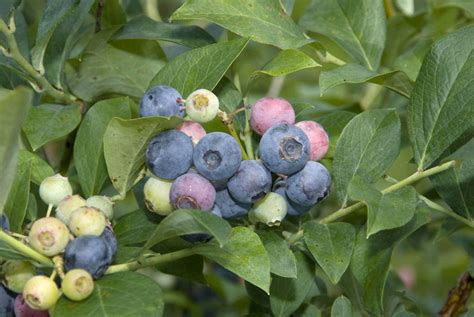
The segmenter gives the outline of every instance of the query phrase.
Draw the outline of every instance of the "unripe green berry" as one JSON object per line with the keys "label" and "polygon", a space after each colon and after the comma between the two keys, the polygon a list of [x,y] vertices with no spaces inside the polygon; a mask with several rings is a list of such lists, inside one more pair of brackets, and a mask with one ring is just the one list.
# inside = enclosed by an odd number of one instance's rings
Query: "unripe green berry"
{"label": "unripe green berry", "polygon": [[269,192],[263,199],[256,203],[251,211],[250,217],[251,221],[264,223],[269,226],[279,226],[281,222],[287,213],[287,204],[284,198],[280,195],[273,192]]}
{"label": "unripe green berry", "polygon": [[108,197],[104,196],[90,196],[86,201],[86,206],[96,208],[102,211],[104,214],[109,220],[113,218],[114,213],[113,206],[113,202]]}
{"label": "unripe green berry", "polygon": [[72,188],[69,182],[67,177],[63,177],[61,174],[56,174],[56,175],[45,178],[40,185],[39,192],[41,199],[47,204],[52,204],[56,207],[62,199],[63,200],[66,196],[72,195]]}
{"label": "unripe green berry", "polygon": [[100,236],[105,229],[106,221],[105,215],[97,208],[84,206],[77,209],[73,212],[70,218],[69,224],[69,228],[75,236],[90,235]]}
{"label": "unripe green berry", "polygon": [[192,120],[197,122],[204,123],[208,122],[212,120],[217,116],[219,109],[219,101],[216,95],[210,91],[205,89],[198,89],[190,94],[186,100],[185,104],[186,108],[186,113]]}
{"label": "unripe green berry", "polygon": [[40,310],[47,310],[54,306],[58,299],[59,295],[59,291],[54,281],[49,278],[45,276],[33,276],[25,285],[23,292],[23,296],[27,305],[33,309]]}
{"label": "unripe green berry", "polygon": [[56,208],[55,217],[59,219],[67,225],[69,223],[70,217],[73,212],[74,211],[79,208],[86,205],[86,200],[85,200],[81,197],[78,195],[69,195],[60,202]]}
{"label": "unripe green berry", "polygon": [[51,217],[44,217],[46,218],[41,218],[35,221],[32,226],[29,233],[29,243],[35,250],[47,256],[53,256],[58,254],[64,250],[69,241],[69,231],[65,224],[58,219]]}
{"label": "unripe green berry", "polygon": [[73,269],[66,273],[62,281],[61,287],[63,292],[65,296],[71,300],[76,301],[80,301],[86,299],[92,293],[94,286],[94,282],[91,275],[86,271],[82,269]]}
{"label": "unripe green berry", "polygon": [[4,282],[7,288],[11,290],[16,293],[21,293],[27,281],[32,278],[36,274],[35,269],[33,265],[29,261],[13,260],[9,260],[3,264],[3,270]]}
{"label": "unripe green berry", "polygon": [[145,203],[148,209],[152,212],[165,216],[169,214],[173,211],[173,207],[170,201],[169,193],[173,182],[157,178],[152,177],[147,180],[144,186],[144,191]]}

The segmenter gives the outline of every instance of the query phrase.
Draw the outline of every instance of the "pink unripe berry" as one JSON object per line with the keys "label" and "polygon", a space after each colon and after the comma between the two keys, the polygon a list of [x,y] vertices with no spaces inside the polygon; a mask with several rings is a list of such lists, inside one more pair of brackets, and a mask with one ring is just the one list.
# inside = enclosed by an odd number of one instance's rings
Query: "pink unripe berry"
{"label": "pink unripe berry", "polygon": [[304,131],[308,138],[311,144],[310,149],[310,160],[314,160],[318,161],[322,159],[328,151],[329,143],[329,138],[325,130],[320,124],[313,121],[303,121],[296,123],[296,126],[300,128]]}
{"label": "pink unripe berry", "polygon": [[192,140],[194,144],[197,144],[199,140],[205,136],[206,132],[202,125],[196,122],[190,121],[184,121],[183,123],[179,125],[176,129],[184,133],[189,136]]}
{"label": "pink unripe berry", "polygon": [[36,310],[28,306],[25,301],[22,295],[21,294],[16,297],[14,305],[14,312],[16,317],[48,317],[49,315],[48,311],[46,310]]}
{"label": "pink unripe berry", "polygon": [[253,106],[251,110],[250,123],[253,130],[260,135],[263,135],[270,127],[280,124],[294,124],[295,120],[295,113],[291,104],[284,99],[280,98],[265,97],[258,100]]}

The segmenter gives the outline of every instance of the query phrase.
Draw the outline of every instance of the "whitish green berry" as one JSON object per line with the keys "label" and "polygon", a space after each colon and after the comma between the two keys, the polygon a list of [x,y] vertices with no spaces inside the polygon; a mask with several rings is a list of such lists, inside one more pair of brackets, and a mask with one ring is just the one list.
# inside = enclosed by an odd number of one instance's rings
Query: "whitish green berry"
{"label": "whitish green berry", "polygon": [[57,301],[59,296],[59,292],[57,287],[54,281],[49,278],[45,276],[34,276],[26,283],[23,292],[23,296],[28,306],[34,309],[39,310],[47,310],[54,306]]}
{"label": "whitish green berry", "polygon": [[97,209],[101,210],[108,219],[112,219],[114,214],[113,205],[113,203],[108,197],[104,196],[90,196],[86,201],[86,206],[91,207],[97,208]]}
{"label": "whitish green berry", "polygon": [[29,242],[32,247],[39,252],[47,256],[53,256],[58,254],[64,250],[69,240],[69,231],[65,224],[58,219],[51,217],[41,218],[35,221],[32,226],[29,233]]}
{"label": "whitish green berry", "polygon": [[76,301],[80,301],[86,299],[92,293],[94,286],[94,282],[91,275],[86,271],[82,269],[74,269],[66,273],[66,274],[62,281],[61,287],[63,292],[65,296],[71,300]]}
{"label": "whitish green berry", "polygon": [[145,184],[144,189],[145,204],[150,211],[164,216],[169,214],[173,211],[173,207],[170,201],[169,193],[173,182],[162,179],[152,177],[147,180]]}
{"label": "whitish green berry", "polygon": [[192,120],[197,122],[204,123],[208,122],[212,120],[217,116],[219,109],[219,101],[216,95],[210,91],[205,89],[198,89],[190,94],[186,100],[185,105],[186,109],[186,113]]}
{"label": "whitish green berry", "polygon": [[8,289],[9,289],[16,293],[21,293],[27,281],[32,278],[36,274],[35,269],[33,265],[28,261],[12,260],[8,260],[3,266],[3,270],[4,282]]}
{"label": "whitish green berry", "polygon": [[56,175],[45,178],[40,185],[39,192],[41,199],[47,204],[52,204],[56,206],[67,196],[72,194],[72,188],[69,182],[67,177],[63,177],[61,174],[56,174]]}
{"label": "whitish green berry", "polygon": [[59,219],[65,223],[67,225],[69,222],[72,212],[81,207],[86,205],[86,200],[85,200],[81,197],[78,195],[69,195],[60,202],[56,208],[55,217]]}
{"label": "whitish green berry", "polygon": [[279,226],[281,222],[287,213],[287,204],[284,198],[280,195],[272,192],[267,194],[264,198],[255,204],[252,210],[250,215],[251,221],[256,221],[264,223],[270,226]]}
{"label": "whitish green berry", "polygon": [[70,218],[69,224],[69,228],[75,236],[89,235],[100,236],[105,229],[106,221],[105,215],[98,209],[93,207],[86,207],[86,206],[75,210],[72,214]]}

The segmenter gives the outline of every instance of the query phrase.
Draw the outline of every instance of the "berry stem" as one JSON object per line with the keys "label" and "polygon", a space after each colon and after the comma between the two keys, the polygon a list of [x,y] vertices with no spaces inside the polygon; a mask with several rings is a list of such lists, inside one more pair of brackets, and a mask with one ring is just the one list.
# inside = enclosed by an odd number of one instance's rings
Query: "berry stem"
{"label": "berry stem", "polygon": [[173,261],[193,255],[194,255],[194,250],[190,249],[185,249],[165,254],[158,254],[142,259],[132,262],[123,264],[113,265],[109,267],[105,274],[111,274],[124,271],[133,271],[142,268],[156,265],[162,263]]}
{"label": "berry stem", "polygon": [[57,273],[56,269],[53,269],[51,276],[50,274],[50,279],[54,281],[57,275]]}
{"label": "berry stem", "polygon": [[17,240],[3,231],[4,230],[0,230],[0,240],[4,242],[13,248],[26,256],[31,258],[35,261],[45,266],[52,267],[53,263],[49,258],[39,253],[28,246]]}
{"label": "berry stem", "polygon": [[64,267],[64,261],[62,257],[63,256],[58,255],[58,256],[53,257],[53,259],[55,270],[61,279],[63,279],[65,275],[63,265]]}
{"label": "berry stem", "polygon": [[244,100],[245,112],[245,122],[244,137],[244,141],[247,153],[248,156],[250,160],[254,160],[255,159],[253,151],[252,142],[252,132],[250,128],[250,110],[247,106],[246,102]]}
{"label": "berry stem", "polygon": [[53,206],[53,204],[49,204],[48,207],[46,215],[46,217],[50,217]]}
{"label": "berry stem", "polygon": [[11,28],[0,18],[0,33],[3,33],[8,47],[2,50],[5,56],[11,58],[35,81],[32,86],[35,90],[38,89],[45,92],[57,101],[69,104],[77,102],[77,98],[58,89],[52,86],[40,71],[36,70],[23,56],[19,50],[14,34],[15,30]]}
{"label": "berry stem", "polygon": [[239,146],[241,150],[243,159],[248,161],[248,157],[246,152],[242,144],[238,134],[235,128],[235,126],[233,122],[233,114],[237,112],[231,113],[230,114],[223,111],[219,111],[218,116],[222,122],[226,125],[230,133],[234,139],[235,139]]}

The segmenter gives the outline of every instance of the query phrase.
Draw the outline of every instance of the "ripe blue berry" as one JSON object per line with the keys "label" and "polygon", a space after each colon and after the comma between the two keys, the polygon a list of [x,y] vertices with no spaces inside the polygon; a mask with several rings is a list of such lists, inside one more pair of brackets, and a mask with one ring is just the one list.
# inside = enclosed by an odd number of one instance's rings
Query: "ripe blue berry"
{"label": "ripe blue berry", "polygon": [[291,201],[303,206],[311,206],[324,199],[328,195],[331,183],[331,179],[328,170],[321,164],[310,160],[303,169],[297,173],[287,178],[286,185],[286,194]]}
{"label": "ripe blue berry", "polygon": [[246,160],[241,162],[240,166],[236,173],[229,181],[227,187],[232,197],[236,200],[242,203],[253,203],[263,198],[270,190],[272,181],[271,174],[262,163],[254,160]]}
{"label": "ripe blue berry", "polygon": [[213,207],[215,202],[216,192],[212,184],[208,180],[196,173],[188,173],[179,177],[174,181],[170,190],[170,199],[175,209],[198,209],[210,211]]}
{"label": "ripe blue berry", "polygon": [[13,311],[14,299],[10,293],[5,289],[3,285],[0,284],[0,316],[13,317],[15,316]]}
{"label": "ripe blue berry", "polygon": [[109,250],[103,238],[96,236],[87,235],[83,236],[80,236],[70,242],[66,248],[64,255],[64,267],[66,271],[78,268],[81,268],[87,271],[96,279],[101,277],[105,272],[111,263],[111,259]]}
{"label": "ripe blue berry", "polygon": [[140,116],[175,116],[184,117],[184,111],[182,97],[178,91],[171,87],[162,85],[160,85],[152,88],[145,93],[140,102]]}
{"label": "ripe blue berry", "polygon": [[193,159],[194,164],[199,173],[208,179],[214,181],[229,179],[238,169],[242,158],[242,154],[239,146],[233,137],[227,134],[220,132],[214,132],[206,135],[199,141],[194,150]]}
{"label": "ripe blue berry", "polygon": [[182,132],[175,130],[169,130],[160,133],[152,139],[148,145],[146,152],[146,163],[153,174],[161,178],[168,179],[174,179],[188,171],[192,164],[193,156],[193,144],[191,138]]}
{"label": "ripe blue berry", "polygon": [[100,237],[101,238],[102,238],[106,245],[107,246],[109,258],[109,262],[111,263],[117,251],[117,241],[114,233],[110,225],[106,225],[106,226],[103,232]]}
{"label": "ripe blue berry", "polygon": [[287,204],[287,214],[293,216],[297,216],[302,215],[308,212],[311,208],[311,206],[302,206],[290,200],[286,194],[286,182],[282,180],[280,180],[275,183],[273,191],[274,192],[282,196],[285,200]]}
{"label": "ripe blue berry", "polygon": [[309,159],[310,151],[310,143],[308,138],[304,132],[299,128],[292,125],[282,124],[274,126],[267,130],[261,139],[259,146],[259,151],[261,159],[267,168],[271,171],[278,174],[289,175],[295,173],[303,168]]}
{"label": "ripe blue berry", "polygon": [[1,229],[8,231],[10,230],[9,220],[8,219],[7,215],[3,213],[1,216],[0,225],[1,225]]}
{"label": "ripe blue berry", "polygon": [[219,207],[221,214],[224,219],[229,219],[242,217],[242,216],[246,215],[251,207],[251,204],[241,203],[233,199],[226,188],[216,193],[216,198],[215,205]]}

